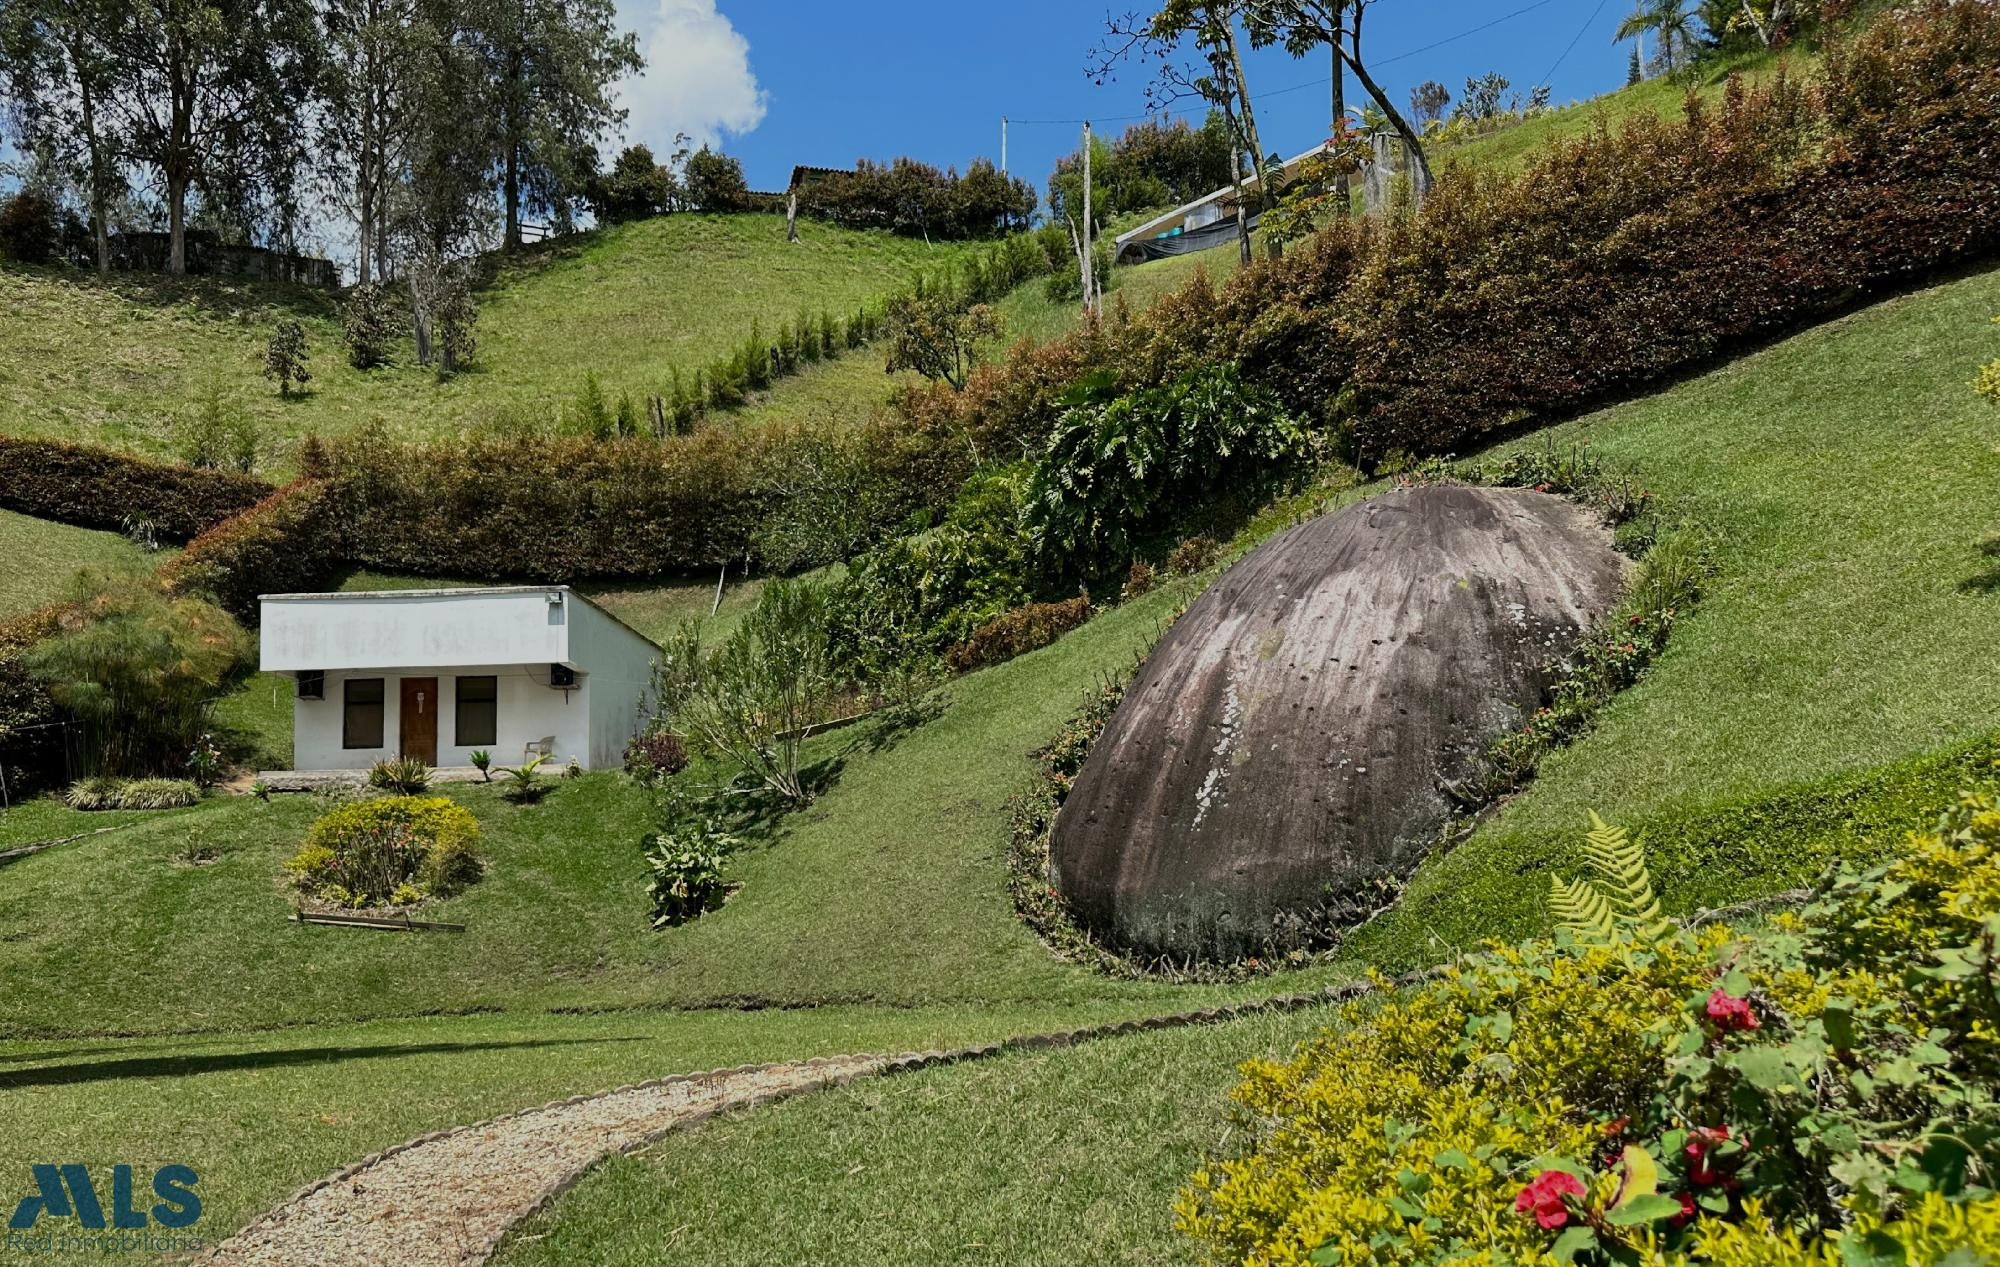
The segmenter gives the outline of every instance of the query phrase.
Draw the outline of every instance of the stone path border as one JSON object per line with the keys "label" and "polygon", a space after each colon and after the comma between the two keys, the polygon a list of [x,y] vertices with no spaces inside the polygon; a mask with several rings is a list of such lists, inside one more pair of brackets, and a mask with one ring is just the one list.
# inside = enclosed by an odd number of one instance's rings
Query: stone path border
{"label": "stone path border", "polygon": [[[856,1080],[1154,1030],[1177,1028],[1344,1003],[1383,988],[1370,980],[1228,1005],[1005,1039],[996,1042],[897,1055],[844,1055],[685,1074],[569,1098],[472,1124],[425,1134],[384,1150],[301,1189],[212,1250],[211,1261],[241,1267],[473,1267],[488,1260],[511,1230],[567,1190],[604,1158],[638,1149],[718,1114]],[[1794,890],[1751,902],[1699,913],[1685,922],[1694,925],[1800,902],[1810,891]],[[1400,989],[1427,981],[1444,971],[1434,967],[1395,978],[1387,988]]]}

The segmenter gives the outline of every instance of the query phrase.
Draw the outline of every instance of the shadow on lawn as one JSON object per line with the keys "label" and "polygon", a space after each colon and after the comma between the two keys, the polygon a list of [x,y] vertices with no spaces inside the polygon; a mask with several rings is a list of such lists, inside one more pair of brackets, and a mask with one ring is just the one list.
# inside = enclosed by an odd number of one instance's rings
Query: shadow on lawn
{"label": "shadow on lawn", "polygon": [[1989,566],[1960,582],[1957,587],[1959,593],[1974,594],[1987,594],[2000,593],[2000,533],[1983,539],[1978,546],[1978,553],[1989,562]]}
{"label": "shadow on lawn", "polygon": [[136,1058],[72,1064],[57,1064],[0,1072],[0,1091],[40,1086],[61,1086],[129,1078],[161,1078],[380,1058],[645,1041],[641,1036],[620,1037],[361,1046],[328,1046],[275,1050]]}

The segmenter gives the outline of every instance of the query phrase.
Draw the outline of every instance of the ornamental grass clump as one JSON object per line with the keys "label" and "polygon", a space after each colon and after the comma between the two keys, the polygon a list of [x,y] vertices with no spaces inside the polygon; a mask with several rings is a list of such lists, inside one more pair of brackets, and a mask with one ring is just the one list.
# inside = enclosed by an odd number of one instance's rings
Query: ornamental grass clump
{"label": "ornamental grass clump", "polygon": [[285,865],[295,888],[303,897],[327,906],[357,909],[386,906],[404,906],[455,894],[480,878],[484,866],[477,850],[479,827],[472,814],[445,797],[392,797],[346,804],[316,820],[299,852]]}
{"label": "ornamental grass clump", "polygon": [[1771,1265],[1981,1262],[2000,1252],[2000,1053],[2000,803],[1971,793],[1886,866],[1829,877],[1806,912],[1753,939],[1717,926],[1691,931],[1664,924],[1636,845],[1600,821],[1583,858],[1592,878],[1559,882],[1556,938],[1469,956],[1418,990],[1348,1005],[1338,1024],[1285,1061],[1250,1061],[1235,1095],[1250,1128],[1241,1149],[1198,1170],[1176,1203],[1176,1221],[1220,1262],[1249,1264],[1503,1262]]}

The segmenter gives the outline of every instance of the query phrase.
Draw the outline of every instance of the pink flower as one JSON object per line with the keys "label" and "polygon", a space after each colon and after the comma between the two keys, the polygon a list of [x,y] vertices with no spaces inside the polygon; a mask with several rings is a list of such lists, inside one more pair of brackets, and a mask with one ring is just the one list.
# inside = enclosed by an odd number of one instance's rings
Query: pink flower
{"label": "pink flower", "polygon": [[1564,1199],[1569,1196],[1582,1197],[1587,1193],[1584,1185],[1576,1177],[1561,1171],[1550,1170],[1543,1172],[1517,1194],[1515,1205],[1517,1212],[1525,1214],[1532,1212],[1539,1226],[1546,1229],[1563,1227],[1569,1220],[1569,1211]]}
{"label": "pink flower", "polygon": [[1711,1151],[1715,1145],[1730,1140],[1730,1130],[1725,1124],[1711,1128],[1698,1128],[1691,1132],[1684,1151],[1690,1162],[1689,1169],[1690,1181],[1699,1186],[1712,1186],[1723,1178],[1714,1166]]}
{"label": "pink flower", "polygon": [[1706,1004],[1706,1014],[1719,1030],[1724,1032],[1757,1030],[1760,1024],[1747,999],[1731,996],[1718,987],[1710,995]]}
{"label": "pink flower", "polygon": [[1681,1207],[1680,1213],[1671,1217],[1670,1222],[1674,1227],[1683,1227],[1697,1214],[1697,1208],[1693,1195],[1684,1192],[1676,1195]]}

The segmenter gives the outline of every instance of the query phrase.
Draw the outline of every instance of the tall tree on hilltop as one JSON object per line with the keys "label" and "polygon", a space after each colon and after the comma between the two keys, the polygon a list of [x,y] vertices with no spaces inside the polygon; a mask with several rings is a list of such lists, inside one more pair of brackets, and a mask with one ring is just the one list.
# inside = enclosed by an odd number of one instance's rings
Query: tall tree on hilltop
{"label": "tall tree on hilltop", "polygon": [[0,61],[6,77],[0,91],[13,105],[25,140],[45,150],[82,185],[88,205],[96,268],[101,274],[109,271],[109,206],[124,190],[116,137],[112,133],[106,107],[116,88],[115,66],[102,34],[116,22],[118,0],[8,0],[0,5]]}
{"label": "tall tree on hilltop", "polygon": [[483,0],[477,17],[498,132],[497,162],[503,209],[503,245],[519,246],[523,211],[547,213],[566,225],[596,169],[596,144],[626,116],[613,102],[612,87],[620,77],[643,67],[634,35],[617,32],[612,0]]}
{"label": "tall tree on hilltop", "polygon": [[274,220],[278,236],[288,236],[297,215],[295,180],[302,164],[301,126],[318,73],[319,32],[309,0],[136,0],[110,13],[101,37],[113,69],[126,156],[151,169],[167,210],[170,237],[169,272],[186,273],[186,235],[189,193],[200,190],[235,223]]}
{"label": "tall tree on hilltop", "polygon": [[435,55],[434,42],[446,37],[420,0],[322,0],[321,17],[325,32],[325,55],[319,128],[325,183],[333,201],[353,219],[357,237],[357,281],[386,280],[388,273],[389,201],[398,171],[408,159],[425,113],[420,89],[426,80],[422,59]]}
{"label": "tall tree on hilltop", "polygon": [[1668,73],[1672,74],[1684,68],[1691,60],[1698,41],[1700,24],[1693,0],[1643,0],[1639,8],[1622,22],[1614,36],[1615,40],[1642,38],[1645,32],[1651,31],[1659,41],[1661,61]]}
{"label": "tall tree on hilltop", "polygon": [[1368,70],[1363,55],[1363,27],[1367,10],[1378,0],[1243,0],[1245,20],[1254,48],[1281,44],[1296,58],[1324,45],[1334,51],[1401,138],[1417,168],[1419,186],[1428,189],[1433,175],[1420,136]]}
{"label": "tall tree on hilltop", "polygon": [[[1232,139],[1231,181],[1238,205],[1239,251],[1245,264],[1251,259],[1244,154],[1250,154],[1253,170],[1264,173],[1268,159],[1255,132],[1254,112],[1234,28],[1244,0],[1169,0],[1150,18],[1132,12],[1107,21],[1107,40],[1094,51],[1090,72],[1100,84],[1109,79],[1118,64],[1128,59],[1155,62],[1155,77],[1146,90],[1150,106],[1164,108],[1188,97],[1198,97],[1220,114]],[[1192,44],[1195,61],[1180,61],[1180,49]],[[1264,181],[1258,181],[1260,201]]]}

